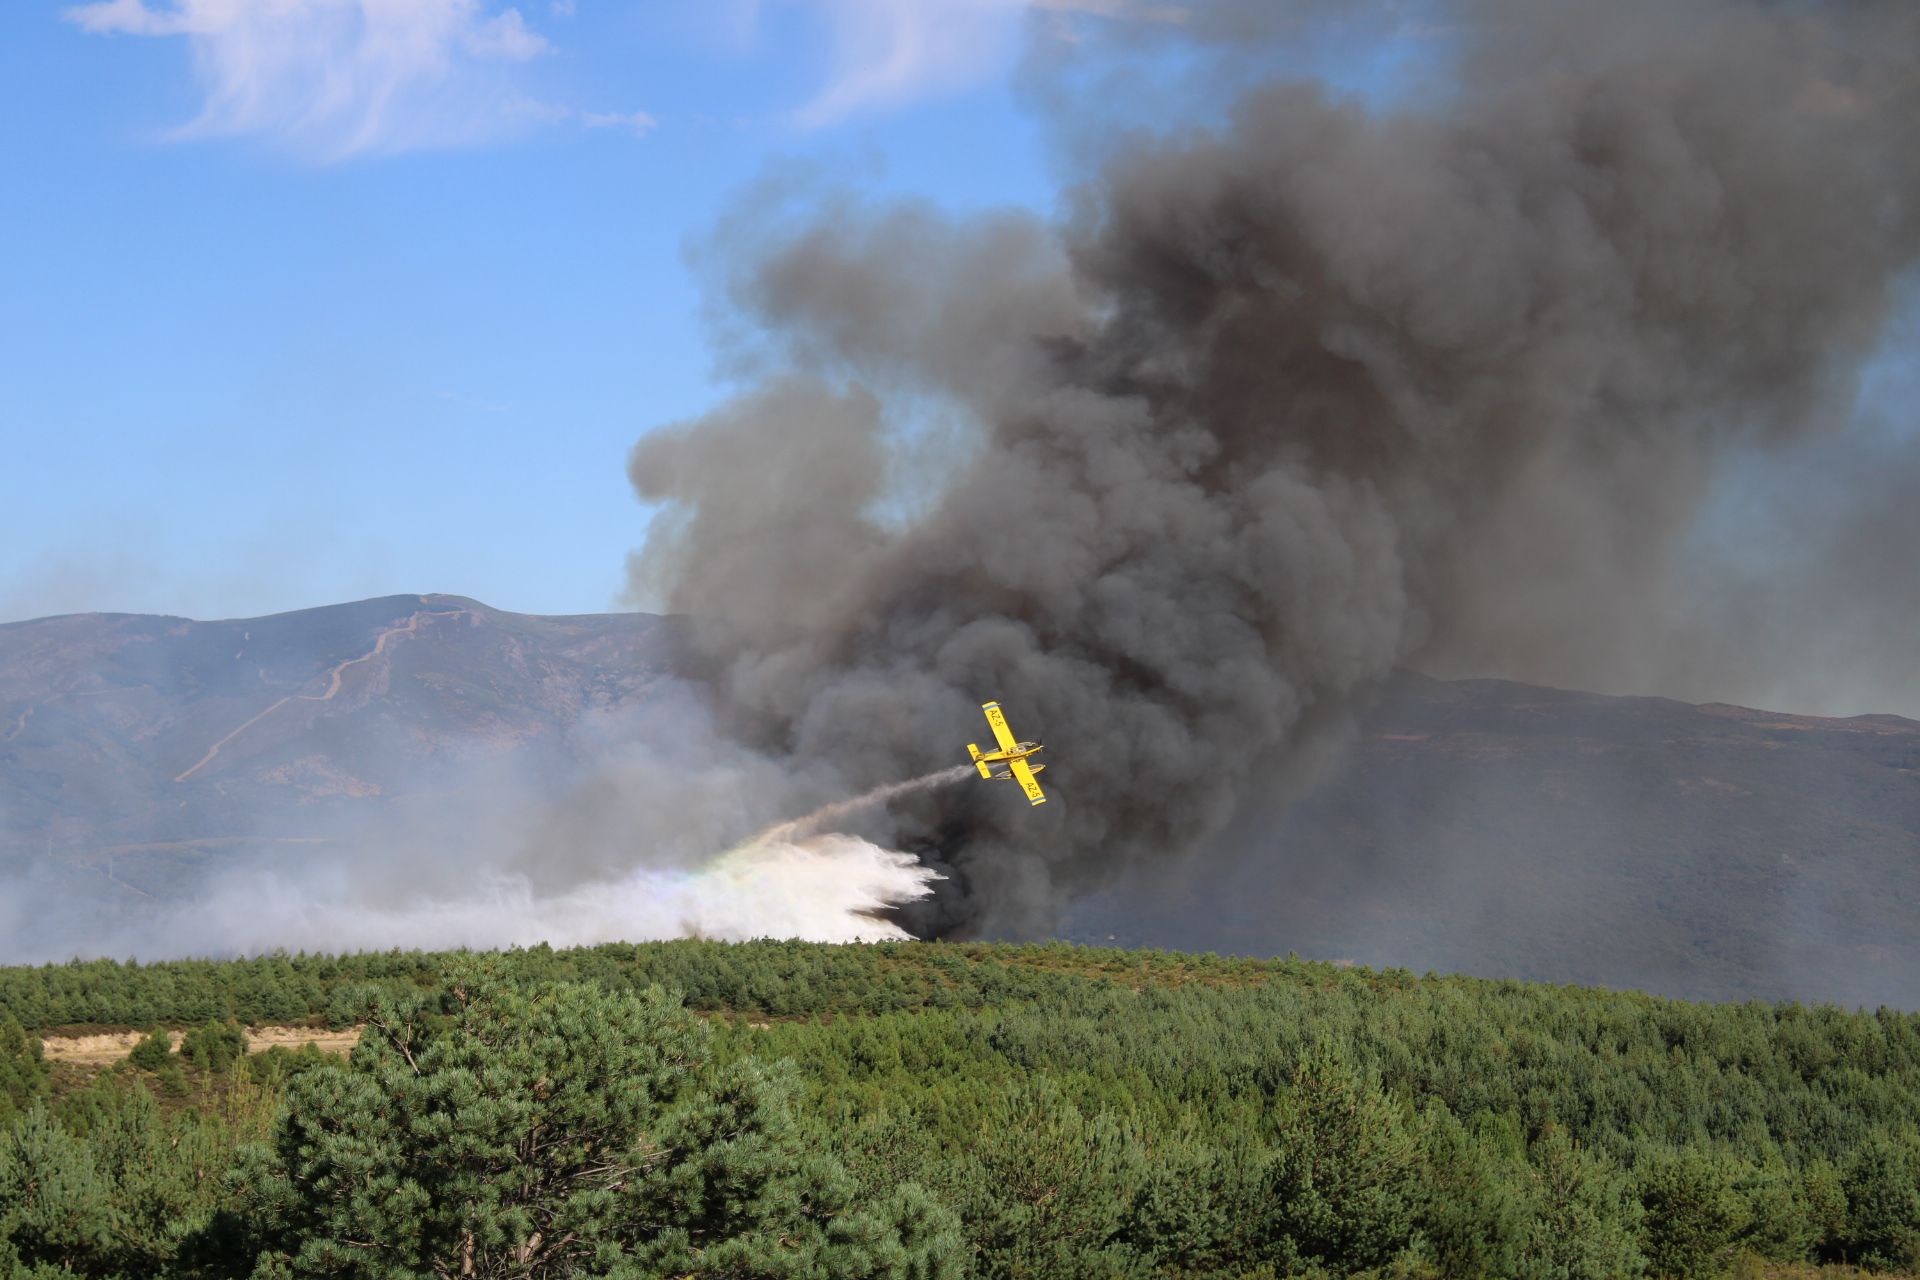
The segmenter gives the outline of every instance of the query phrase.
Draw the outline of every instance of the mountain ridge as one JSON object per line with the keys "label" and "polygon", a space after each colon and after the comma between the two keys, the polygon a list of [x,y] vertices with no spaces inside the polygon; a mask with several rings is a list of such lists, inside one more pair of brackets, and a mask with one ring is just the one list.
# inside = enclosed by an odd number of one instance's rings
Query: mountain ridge
{"label": "mountain ridge", "polygon": [[[1256,954],[1278,953],[1729,998],[1798,998],[1911,1005],[1920,967],[1920,722],[1884,713],[1832,718],[1654,697],[1621,697],[1487,679],[1442,681],[1406,672],[1354,715],[1345,746],[1307,793],[1287,805],[1249,800],[1233,827],[1201,852],[1088,894],[1060,924],[1065,937]],[[563,798],[632,716],[688,682],[675,619],[642,614],[526,615],[429,592],[214,622],[141,614],[71,614],[0,625],[0,874],[74,910],[76,923],[192,896],[220,868],[328,858],[367,832],[483,808],[505,775],[543,799]]]}

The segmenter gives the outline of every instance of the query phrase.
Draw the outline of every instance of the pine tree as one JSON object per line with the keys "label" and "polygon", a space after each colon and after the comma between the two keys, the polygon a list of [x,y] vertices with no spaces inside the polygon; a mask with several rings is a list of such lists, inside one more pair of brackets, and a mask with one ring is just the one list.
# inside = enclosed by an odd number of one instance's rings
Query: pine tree
{"label": "pine tree", "polygon": [[1878,1134],[1858,1152],[1844,1174],[1843,1185],[1848,1205],[1848,1252],[1852,1261],[1877,1270],[1905,1270],[1920,1262],[1920,1145],[1909,1135],[1903,1140]]}
{"label": "pine tree", "polygon": [[1135,1134],[1109,1113],[1086,1116],[1044,1076],[1000,1095],[970,1154],[948,1164],[941,1189],[958,1209],[975,1252],[977,1273],[986,1277],[1094,1277],[1130,1274],[1137,1262],[1122,1237],[1122,1229],[1145,1174],[1145,1155]]}
{"label": "pine tree", "polygon": [[853,1183],[833,1161],[801,1151],[782,1082],[755,1062],[715,1068],[705,1027],[662,993],[616,994],[581,985],[508,986],[474,961],[456,966],[436,999],[407,1002],[376,994],[365,1009],[367,1029],[346,1070],[313,1070],[294,1077],[272,1151],[260,1153],[236,1181],[251,1216],[262,1223],[262,1275],[322,1273],[375,1280],[430,1274],[488,1277],[638,1276],[945,1276],[958,1247],[953,1221],[903,1187],[896,1200],[878,1205],[853,1203]]}
{"label": "pine tree", "polygon": [[1324,1041],[1297,1064],[1289,1089],[1276,1100],[1274,1148],[1266,1177],[1270,1208],[1266,1229],[1270,1260],[1286,1267],[1310,1261],[1351,1270],[1382,1267],[1412,1242],[1424,1163],[1419,1129],[1401,1103],[1385,1094],[1374,1080],[1351,1069],[1339,1049]]}
{"label": "pine tree", "polygon": [[1527,1202],[1522,1190],[1527,1182],[1524,1157],[1511,1153],[1492,1123],[1483,1123],[1473,1132],[1437,1104],[1428,1114],[1425,1140],[1429,1173],[1423,1183],[1422,1232],[1443,1273],[1453,1276],[1501,1276],[1511,1274],[1526,1233]]}
{"label": "pine tree", "polygon": [[66,1269],[77,1276],[161,1276],[215,1212],[222,1152],[217,1137],[192,1116],[168,1119],[143,1087],[126,1087],[103,1092],[88,1136],[76,1136],[42,1108],[34,1108],[0,1138],[0,1241],[9,1242],[22,1263]]}
{"label": "pine tree", "polygon": [[1633,1185],[1643,1210],[1642,1228],[1645,1254],[1652,1274],[1681,1280],[1722,1275],[1731,1264],[1735,1236],[1748,1225],[1744,1206],[1732,1190],[1733,1170],[1713,1153],[1690,1150],[1651,1154],[1635,1171]]}
{"label": "pine tree", "polygon": [[210,1073],[223,1072],[247,1052],[246,1034],[232,1019],[224,1022],[210,1020],[185,1034],[179,1050],[179,1055],[201,1070]]}
{"label": "pine tree", "polygon": [[1601,1160],[1580,1148],[1556,1126],[1541,1136],[1530,1155],[1533,1184],[1528,1225],[1521,1257],[1514,1273],[1518,1280],[1611,1280],[1643,1274],[1647,1263],[1638,1246],[1639,1207],[1627,1192],[1625,1178]]}
{"label": "pine tree", "polygon": [[25,1111],[48,1091],[49,1065],[43,1060],[41,1039],[27,1033],[12,1016],[0,1016],[0,1129],[8,1124],[14,1116]]}

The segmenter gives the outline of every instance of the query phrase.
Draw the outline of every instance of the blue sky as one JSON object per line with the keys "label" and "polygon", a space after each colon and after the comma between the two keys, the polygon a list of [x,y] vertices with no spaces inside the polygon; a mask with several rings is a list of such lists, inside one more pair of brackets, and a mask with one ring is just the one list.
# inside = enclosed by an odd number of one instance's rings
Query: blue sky
{"label": "blue sky", "polygon": [[623,479],[625,451],[649,427],[698,412],[718,398],[697,282],[682,252],[767,165],[801,160],[880,191],[913,192],[954,208],[1052,200],[1044,143],[1008,87],[1023,7],[1012,0],[568,3],[461,0],[114,0],[98,5],[18,4],[0,9],[0,106],[9,175],[0,202],[0,620],[93,609],[236,617],[397,591],[450,591],[530,613],[611,608],[647,519]]}
{"label": "blue sky", "polygon": [[[878,194],[911,194],[957,210],[1012,204],[1048,211],[1057,186],[1046,129],[1021,109],[1010,82],[1032,10],[1154,13],[1145,0],[103,0],[0,5],[0,112],[7,160],[0,207],[0,621],[91,609],[237,617],[395,592],[451,591],[528,613],[617,608],[627,552],[643,540],[647,517],[624,482],[625,452],[649,428],[701,412],[720,398],[699,282],[683,253],[769,167],[800,162]],[[1346,29],[1321,46],[1279,52],[1282,62],[1382,104],[1442,83],[1446,44],[1413,24],[1409,40]],[[1865,387],[1881,429],[1911,435],[1913,306]],[[1704,531],[1773,554],[1745,498],[1789,477],[1777,464],[1730,473]],[[1150,83],[1138,82],[1101,117],[1147,119],[1158,109]]]}

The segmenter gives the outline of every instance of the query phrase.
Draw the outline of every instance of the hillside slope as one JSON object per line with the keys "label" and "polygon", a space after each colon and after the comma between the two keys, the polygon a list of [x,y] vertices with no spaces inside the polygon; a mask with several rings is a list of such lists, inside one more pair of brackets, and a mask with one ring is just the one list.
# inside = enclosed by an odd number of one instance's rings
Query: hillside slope
{"label": "hillside slope", "polygon": [[641,703],[669,665],[670,626],[640,614],[542,617],[505,613],[457,596],[390,596],[262,618],[213,622],[134,615],[73,615],[0,626],[0,869],[70,877],[78,892],[135,898],[170,893],[210,861],[252,856],[266,849],[314,845],[316,857],[337,833],[381,822],[384,812],[428,793],[453,804],[510,760],[517,777],[565,768],[583,715]]}
{"label": "hillside slope", "polygon": [[[1703,998],[1789,997],[1914,1006],[1920,972],[1920,723],[1885,716],[1833,719],[1550,690],[1495,681],[1439,681],[1406,675],[1359,717],[1350,745],[1315,789],[1293,806],[1255,804],[1207,855],[1100,893],[1075,907],[1063,932],[1079,939],[1321,958],[1626,987]],[[65,616],[0,627],[0,875],[73,908],[75,923],[187,897],[217,868],[278,857],[325,861],[357,834],[474,808],[504,774],[560,796],[625,715],[648,707],[681,671],[671,622],[638,614],[544,618],[504,613],[456,596],[394,596],[259,619],[204,623],[128,615]],[[1070,765],[1071,743],[1051,744]]]}
{"label": "hillside slope", "polygon": [[1130,882],[1081,905],[1074,936],[1257,954],[1286,952],[1372,964],[1637,988],[1700,999],[1795,998],[1914,1007],[1920,987],[1920,723],[1889,716],[1827,719],[1650,698],[1607,697],[1488,680],[1443,682],[1407,675],[1364,718],[1349,753],[1305,800],[1279,812],[1248,812],[1215,852],[1219,875]]}

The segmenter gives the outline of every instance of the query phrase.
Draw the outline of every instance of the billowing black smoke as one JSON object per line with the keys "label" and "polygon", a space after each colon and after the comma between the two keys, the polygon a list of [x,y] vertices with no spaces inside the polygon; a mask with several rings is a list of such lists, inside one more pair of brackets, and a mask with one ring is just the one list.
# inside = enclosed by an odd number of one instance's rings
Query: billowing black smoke
{"label": "billowing black smoke", "polygon": [[[956,869],[938,926],[1013,933],[1044,927],[1062,897],[1123,863],[1176,856],[1222,826],[1312,720],[1329,717],[1399,664],[1434,657],[1494,664],[1635,643],[1640,598],[1660,587],[1720,459],[1844,425],[1859,368],[1887,321],[1895,282],[1920,248],[1920,151],[1910,140],[1920,109],[1920,11],[1910,4],[1464,4],[1434,16],[1455,75],[1412,107],[1379,111],[1310,83],[1277,79],[1247,91],[1221,127],[1179,126],[1111,148],[1056,226],[1013,214],[957,222],[917,206],[875,210],[842,198],[799,218],[766,191],[719,236],[728,297],[782,368],[705,419],[648,434],[630,460],[637,493],[666,505],[634,566],[637,592],[707,620],[722,723],[756,748],[837,765],[858,788],[948,763],[981,726],[975,704],[997,696],[1021,733],[1052,745],[1055,804],[1036,811],[983,787],[905,817],[897,838]],[[1216,5],[1144,34],[1293,39],[1314,20],[1309,8]]]}

